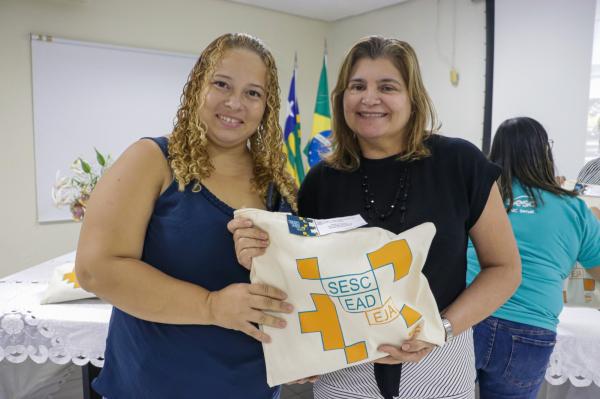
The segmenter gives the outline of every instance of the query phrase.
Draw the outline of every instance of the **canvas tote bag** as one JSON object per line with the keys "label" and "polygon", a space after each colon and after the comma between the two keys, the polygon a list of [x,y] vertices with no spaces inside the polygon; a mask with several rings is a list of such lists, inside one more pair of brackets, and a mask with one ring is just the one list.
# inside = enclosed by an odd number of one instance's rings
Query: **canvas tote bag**
{"label": "canvas tote bag", "polygon": [[235,215],[251,219],[255,226],[269,233],[270,244],[264,255],[253,259],[250,278],[253,283],[265,283],[285,291],[295,311],[290,314],[276,314],[287,321],[286,329],[278,329],[261,325],[262,329],[272,337],[272,343],[263,344],[268,384],[273,386],[314,375],[319,375],[385,357],[386,353],[376,351],[380,344],[399,345],[414,334],[419,339],[437,345],[444,344],[445,334],[435,300],[425,277],[421,272],[435,231],[433,223],[425,223],[397,235],[380,228],[360,228],[323,235],[324,230],[335,231],[349,228],[342,218],[321,221],[293,216],[289,214],[250,209],[236,210]]}
{"label": "canvas tote bag", "polygon": [[79,285],[74,270],[74,262],[68,262],[56,267],[50,280],[47,288],[42,294],[40,304],[48,304],[64,302],[76,300],[96,297],[96,295],[85,290]]}

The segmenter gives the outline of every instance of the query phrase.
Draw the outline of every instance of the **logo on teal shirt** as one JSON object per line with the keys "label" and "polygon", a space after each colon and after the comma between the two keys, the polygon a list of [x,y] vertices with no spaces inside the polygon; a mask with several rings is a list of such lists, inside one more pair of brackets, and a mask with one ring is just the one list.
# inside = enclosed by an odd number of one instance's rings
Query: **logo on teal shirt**
{"label": "logo on teal shirt", "polygon": [[536,212],[535,210],[536,208],[534,199],[533,199],[526,195],[522,195],[515,198],[513,204],[511,211],[511,213],[528,214],[535,214]]}

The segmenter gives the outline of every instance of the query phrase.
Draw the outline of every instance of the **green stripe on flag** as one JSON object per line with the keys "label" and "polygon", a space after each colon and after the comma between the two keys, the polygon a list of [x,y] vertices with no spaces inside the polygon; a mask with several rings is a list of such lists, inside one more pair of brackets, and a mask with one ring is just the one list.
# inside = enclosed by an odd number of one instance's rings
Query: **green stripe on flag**
{"label": "green stripe on flag", "polygon": [[[327,71],[326,62],[324,56],[323,64],[320,76],[317,95],[315,109],[315,114],[318,114],[329,117],[331,116],[330,110],[329,99],[328,86]],[[315,129],[313,127],[312,132],[314,133]]]}

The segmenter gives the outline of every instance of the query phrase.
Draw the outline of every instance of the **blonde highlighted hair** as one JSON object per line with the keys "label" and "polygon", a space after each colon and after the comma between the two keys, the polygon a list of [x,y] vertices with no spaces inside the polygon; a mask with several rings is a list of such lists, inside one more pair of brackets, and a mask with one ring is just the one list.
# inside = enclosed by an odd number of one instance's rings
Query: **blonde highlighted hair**
{"label": "blonde highlighted hair", "polygon": [[343,101],[344,93],[348,86],[353,68],[360,59],[367,58],[373,59],[384,58],[392,62],[400,73],[406,85],[411,105],[411,115],[406,126],[403,146],[405,150],[400,157],[404,160],[413,160],[429,156],[430,152],[424,143],[427,137],[436,132],[439,128],[437,116],[432,102],[423,84],[417,57],[415,52],[409,44],[403,41],[379,36],[371,36],[362,39],[353,46],[346,55],[340,68],[337,83],[332,93],[332,152],[327,158],[327,162],[337,169],[350,171],[357,169],[360,165],[360,148],[354,132],[350,129],[344,117]]}
{"label": "blonde highlighted hair", "polygon": [[217,38],[205,48],[192,70],[184,87],[180,106],[177,112],[175,125],[169,140],[169,162],[180,191],[190,184],[195,192],[201,189],[201,181],[209,176],[214,169],[207,150],[207,124],[200,119],[200,113],[216,66],[226,51],[232,49],[246,49],[254,52],[261,58],[267,68],[266,95],[266,107],[257,131],[249,140],[249,148],[254,164],[252,186],[261,197],[265,200],[270,183],[273,183],[279,192],[295,210],[297,189],[294,180],[285,169],[286,157],[282,150],[282,134],[279,122],[280,101],[279,96],[280,92],[275,62],[271,53],[259,39],[243,33],[227,33]]}

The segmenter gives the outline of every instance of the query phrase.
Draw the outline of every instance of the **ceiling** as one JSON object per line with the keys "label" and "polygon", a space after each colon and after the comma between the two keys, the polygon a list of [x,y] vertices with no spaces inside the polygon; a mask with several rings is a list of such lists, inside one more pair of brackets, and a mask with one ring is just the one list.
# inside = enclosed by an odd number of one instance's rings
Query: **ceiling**
{"label": "ceiling", "polygon": [[404,2],[409,0],[226,0],[228,1],[253,6],[285,13],[330,22],[357,15]]}

